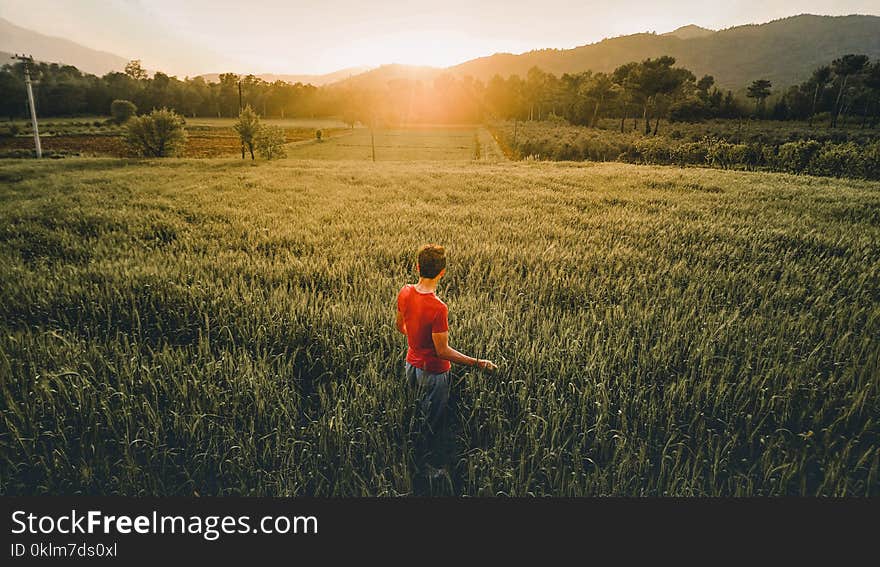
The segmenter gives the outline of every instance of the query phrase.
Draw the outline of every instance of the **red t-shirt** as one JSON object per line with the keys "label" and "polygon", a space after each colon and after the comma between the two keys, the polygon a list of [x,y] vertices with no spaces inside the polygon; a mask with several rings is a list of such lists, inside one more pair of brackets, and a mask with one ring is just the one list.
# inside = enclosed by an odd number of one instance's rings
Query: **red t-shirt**
{"label": "red t-shirt", "polygon": [[406,361],[418,368],[430,373],[443,373],[450,369],[450,362],[437,356],[432,337],[432,333],[448,332],[448,308],[433,292],[427,293],[422,293],[416,290],[415,285],[407,284],[400,290],[397,300],[398,309],[403,315],[407,331],[408,350]]}

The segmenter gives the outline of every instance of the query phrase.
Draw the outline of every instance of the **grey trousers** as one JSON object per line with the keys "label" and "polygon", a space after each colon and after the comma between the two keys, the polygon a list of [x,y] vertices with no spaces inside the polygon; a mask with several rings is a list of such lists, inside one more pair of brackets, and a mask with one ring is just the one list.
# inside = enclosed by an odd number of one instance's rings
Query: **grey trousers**
{"label": "grey trousers", "polygon": [[449,371],[438,374],[431,374],[406,362],[405,367],[406,378],[411,387],[415,389],[422,416],[428,423],[434,432],[438,423],[446,410],[450,392]]}

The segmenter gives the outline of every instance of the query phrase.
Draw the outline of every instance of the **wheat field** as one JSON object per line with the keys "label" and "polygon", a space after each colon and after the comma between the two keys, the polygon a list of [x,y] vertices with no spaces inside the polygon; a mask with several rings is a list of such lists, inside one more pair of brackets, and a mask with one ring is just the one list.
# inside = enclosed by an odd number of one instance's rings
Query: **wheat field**
{"label": "wheat field", "polygon": [[[173,160],[161,161],[86,159],[0,162],[0,490],[3,494],[248,495],[384,496],[407,495],[741,495],[879,495],[880,476],[880,183],[773,174],[608,164],[475,162],[465,159],[431,162]],[[455,445],[447,479],[422,481],[412,399],[401,374],[406,341],[393,327],[396,292],[414,278],[414,251],[425,241],[445,244],[450,265],[438,293],[449,305],[451,346],[500,364],[494,376],[454,367],[450,421]],[[303,152],[326,151],[311,143]]]}

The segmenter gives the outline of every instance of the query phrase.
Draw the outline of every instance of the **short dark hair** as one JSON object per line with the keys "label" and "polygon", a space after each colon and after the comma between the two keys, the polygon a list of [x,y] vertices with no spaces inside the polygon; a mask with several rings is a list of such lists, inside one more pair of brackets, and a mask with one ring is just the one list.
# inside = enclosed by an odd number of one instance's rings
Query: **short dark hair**
{"label": "short dark hair", "polygon": [[426,278],[435,278],[446,266],[445,248],[443,246],[434,244],[426,244],[419,249],[418,256],[418,264],[420,276]]}

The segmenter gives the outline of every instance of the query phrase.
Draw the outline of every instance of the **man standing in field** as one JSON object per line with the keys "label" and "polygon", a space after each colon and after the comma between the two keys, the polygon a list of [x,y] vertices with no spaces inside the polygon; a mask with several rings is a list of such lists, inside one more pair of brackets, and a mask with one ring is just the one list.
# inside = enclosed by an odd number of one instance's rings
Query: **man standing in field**
{"label": "man standing in field", "polygon": [[487,359],[478,359],[462,354],[448,345],[448,308],[437,296],[436,291],[439,281],[446,273],[446,262],[445,249],[440,245],[428,244],[419,249],[417,267],[420,276],[417,284],[407,284],[400,291],[397,298],[397,329],[407,336],[408,348],[405,365],[406,377],[411,387],[416,388],[422,413],[434,433],[448,403],[450,387],[449,380],[450,362],[476,367],[492,372],[498,367]]}

